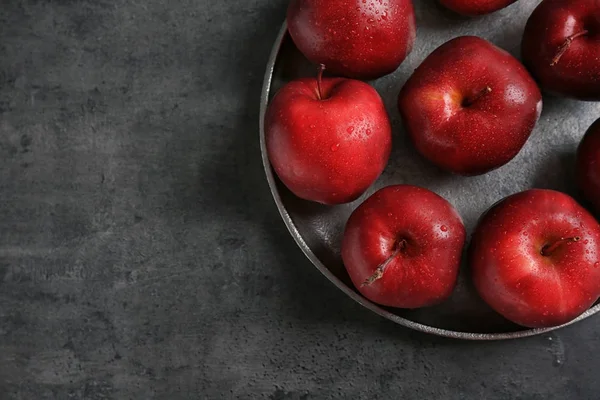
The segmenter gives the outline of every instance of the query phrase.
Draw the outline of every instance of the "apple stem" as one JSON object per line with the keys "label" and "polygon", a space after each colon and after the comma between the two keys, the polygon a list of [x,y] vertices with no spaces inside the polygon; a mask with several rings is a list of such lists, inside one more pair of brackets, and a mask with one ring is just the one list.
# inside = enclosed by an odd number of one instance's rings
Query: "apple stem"
{"label": "apple stem", "polygon": [[588,34],[588,30],[584,30],[582,31],[574,34],[566,38],[564,43],[560,46],[556,55],[552,60],[550,66],[555,66],[560,60],[575,39],[584,35]]}
{"label": "apple stem", "polygon": [[474,96],[470,98],[466,98],[463,103],[463,106],[467,107],[473,104],[481,98],[487,94],[492,92],[492,91],[491,87],[487,86],[484,89],[479,92]]}
{"label": "apple stem", "polygon": [[384,272],[393,259],[400,254],[400,253],[406,246],[406,240],[401,240],[397,245],[393,253],[382,263],[376,268],[375,272],[362,283],[360,287],[368,286],[372,284],[383,277]]}
{"label": "apple stem", "polygon": [[322,92],[322,81],[323,73],[326,68],[324,64],[320,64],[318,69],[317,80],[318,99],[321,100],[323,99]]}
{"label": "apple stem", "polygon": [[541,251],[541,255],[545,256],[549,256],[562,245],[565,244],[577,242],[581,239],[577,236],[575,237],[565,238],[561,238],[561,239],[554,242],[555,243],[549,244],[544,246]]}

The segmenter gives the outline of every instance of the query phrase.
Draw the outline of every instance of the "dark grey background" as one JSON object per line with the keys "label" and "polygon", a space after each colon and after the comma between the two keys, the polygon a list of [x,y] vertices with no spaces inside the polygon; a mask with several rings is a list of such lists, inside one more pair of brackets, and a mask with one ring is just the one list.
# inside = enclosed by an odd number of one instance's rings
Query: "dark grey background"
{"label": "dark grey background", "polygon": [[382,398],[425,399],[597,399],[600,333],[596,317],[553,334],[511,342],[473,343],[442,339],[409,331],[363,310],[325,280],[306,260],[287,233],[270,196],[260,162],[258,139],[258,99],[266,60],[285,13],[287,0],[2,0],[0,10],[0,399],[133,399],[264,398],[273,399]]}

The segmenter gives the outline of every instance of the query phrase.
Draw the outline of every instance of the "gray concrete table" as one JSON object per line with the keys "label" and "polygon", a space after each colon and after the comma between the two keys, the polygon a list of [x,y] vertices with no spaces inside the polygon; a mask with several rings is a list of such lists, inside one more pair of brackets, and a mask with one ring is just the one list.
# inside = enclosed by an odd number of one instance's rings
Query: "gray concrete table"
{"label": "gray concrete table", "polygon": [[597,317],[552,334],[513,342],[473,343],[447,340],[411,332],[367,312],[334,288],[310,265],[288,235],[269,193],[260,163],[257,127],[258,99],[265,62],[284,16],[287,0],[5,0],[0,3],[0,399],[208,399],[231,398],[304,399],[350,398],[355,399],[597,399],[600,334]]}

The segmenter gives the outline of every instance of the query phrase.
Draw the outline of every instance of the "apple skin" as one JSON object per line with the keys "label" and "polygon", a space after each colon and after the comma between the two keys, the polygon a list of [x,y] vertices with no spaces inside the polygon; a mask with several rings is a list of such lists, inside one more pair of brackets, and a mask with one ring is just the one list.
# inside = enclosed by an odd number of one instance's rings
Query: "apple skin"
{"label": "apple skin", "polygon": [[479,175],[500,167],[514,158],[525,144],[541,114],[542,108],[542,98],[539,88],[524,67],[507,52],[478,37],[466,36],[453,39],[438,48],[426,58],[409,79],[399,94],[398,105],[406,129],[417,149],[425,158],[442,168],[460,175]]}
{"label": "apple skin", "polygon": [[322,101],[319,97],[317,79],[303,79],[290,82],[279,90],[268,107],[265,118],[266,145],[270,161],[280,179],[296,196],[307,200],[331,205],[350,202],[358,198],[380,175],[388,162],[392,142],[390,121],[381,98],[374,88],[363,82],[344,78],[325,78],[321,83]]}
{"label": "apple skin", "polygon": [[[361,294],[370,300],[381,305],[402,308],[417,308],[434,305],[448,298],[455,287],[463,248],[465,241],[465,230],[461,217],[450,203],[438,195],[426,189],[408,185],[396,185],[383,188],[371,196],[355,210],[347,222],[342,243],[342,257],[347,270],[354,284]],[[363,285],[384,261],[392,256],[401,242],[403,248],[389,262],[381,278],[368,285]]]}
{"label": "apple skin", "polygon": [[488,14],[504,8],[516,2],[518,0],[440,0],[440,3],[447,8],[462,15],[469,16],[478,16]]}
{"label": "apple skin", "polygon": [[[470,263],[474,284],[482,298],[495,310],[509,320],[527,327],[538,328],[562,325],[574,319],[594,304],[600,294],[600,226],[593,216],[568,195],[556,191],[533,189],[510,196],[498,203],[484,214],[474,233],[469,253]],[[576,237],[578,241],[559,244],[550,254],[543,255],[542,250],[562,239]]]}
{"label": "apple skin", "polygon": [[[600,101],[600,0],[544,0],[534,11],[527,22],[522,43],[522,56],[525,64],[544,90],[550,93],[582,100],[593,101]],[[569,37],[588,29],[588,34],[574,38],[562,56],[556,60],[561,48],[567,42]]]}
{"label": "apple skin", "polygon": [[587,131],[579,145],[576,160],[576,177],[579,188],[585,197],[593,206],[596,212],[600,212],[600,119],[598,119]]}
{"label": "apple skin", "polygon": [[416,35],[416,24],[412,0],[291,0],[287,14],[288,31],[299,50],[311,61],[317,64],[324,64],[331,73],[357,79],[374,79],[388,74],[396,70],[412,49]]}

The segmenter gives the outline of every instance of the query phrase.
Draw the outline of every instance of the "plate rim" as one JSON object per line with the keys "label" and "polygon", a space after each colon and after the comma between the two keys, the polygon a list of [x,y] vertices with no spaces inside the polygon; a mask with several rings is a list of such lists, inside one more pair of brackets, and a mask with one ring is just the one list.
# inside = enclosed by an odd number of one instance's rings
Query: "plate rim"
{"label": "plate rim", "polygon": [[304,254],[325,277],[339,289],[356,302],[365,308],[397,324],[417,331],[448,338],[481,341],[488,341],[514,339],[535,336],[563,328],[590,317],[600,311],[600,303],[587,310],[577,318],[565,324],[559,326],[546,328],[526,329],[518,331],[498,333],[473,333],[443,329],[419,323],[399,316],[384,309],[362,296],[340,280],[318,259],[304,240],[284,205],[277,188],[275,176],[268,157],[266,148],[264,120],[271,92],[274,68],[284,39],[287,33],[287,24],[284,20],[273,46],[266,67],[260,100],[259,123],[260,147],[263,166],[271,193],[281,216],[289,232]]}

